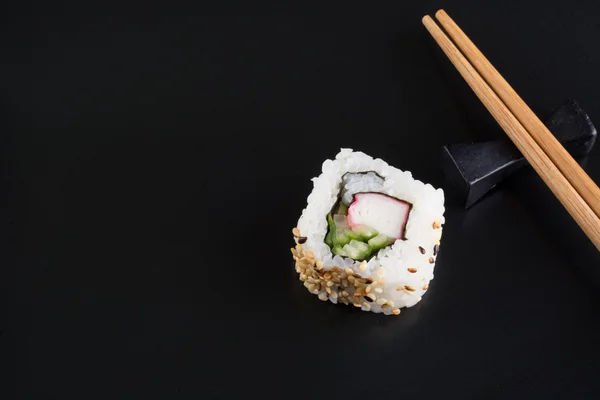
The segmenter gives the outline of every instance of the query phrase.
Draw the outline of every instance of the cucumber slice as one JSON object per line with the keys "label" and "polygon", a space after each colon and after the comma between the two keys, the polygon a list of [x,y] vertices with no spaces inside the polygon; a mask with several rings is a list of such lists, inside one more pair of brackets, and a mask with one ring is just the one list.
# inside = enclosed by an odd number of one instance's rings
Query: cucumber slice
{"label": "cucumber slice", "polygon": [[333,218],[331,214],[327,214],[327,219],[329,230],[329,231],[326,236],[325,241],[326,244],[331,248],[333,247],[334,243],[336,228]]}
{"label": "cucumber slice", "polygon": [[348,224],[347,217],[344,215],[334,215],[333,218],[334,223],[336,227],[336,229],[350,229],[349,225]]}
{"label": "cucumber slice", "polygon": [[371,247],[372,251],[377,251],[390,245],[395,242],[395,239],[382,234],[378,234],[378,235],[368,241],[368,245]]}
{"label": "cucumber slice", "polygon": [[364,241],[363,237],[357,232],[353,230],[346,230],[345,232],[347,237],[351,240]]}
{"label": "cucumber slice", "polygon": [[374,229],[366,225],[358,225],[352,228],[352,230],[364,240],[362,241],[367,241],[377,236],[378,232]]}
{"label": "cucumber slice", "polygon": [[360,241],[355,240],[351,240],[349,244],[347,245],[358,250],[359,254],[357,259],[364,259],[370,256],[371,252],[371,248],[365,243]]}
{"label": "cucumber slice", "polygon": [[361,254],[360,250],[348,244],[346,244],[343,248],[342,250],[345,252],[347,257],[357,260],[360,256]]}
{"label": "cucumber slice", "polygon": [[342,215],[347,215],[348,210],[348,206],[344,204],[344,203],[340,201],[339,206],[337,212],[337,214]]}
{"label": "cucumber slice", "polygon": [[333,219],[331,215],[332,214],[328,214],[327,216],[327,220],[328,224],[330,230],[335,230],[335,224]]}
{"label": "cucumber slice", "polygon": [[336,255],[343,256],[341,257],[346,257],[347,255],[345,251],[344,251],[342,247],[338,246],[334,246],[332,249],[332,253]]}
{"label": "cucumber slice", "polygon": [[333,231],[329,231],[326,236],[325,238],[325,242],[330,248],[333,247]]}
{"label": "cucumber slice", "polygon": [[334,246],[343,246],[349,243],[350,239],[346,234],[346,230],[342,229],[337,229],[334,231],[333,238],[333,242]]}
{"label": "cucumber slice", "polygon": [[370,255],[371,251],[370,247],[366,244],[362,242],[356,240],[352,240],[352,241],[344,246],[342,250],[346,253],[347,257],[349,257],[355,260],[362,260],[366,258]]}

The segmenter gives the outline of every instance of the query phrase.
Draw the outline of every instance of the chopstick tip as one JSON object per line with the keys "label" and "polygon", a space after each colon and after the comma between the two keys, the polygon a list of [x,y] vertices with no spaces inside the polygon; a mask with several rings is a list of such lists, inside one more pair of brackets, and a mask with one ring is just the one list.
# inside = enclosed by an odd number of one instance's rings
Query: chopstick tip
{"label": "chopstick tip", "polygon": [[444,9],[440,9],[436,12],[435,16],[439,19],[441,16],[442,18],[447,16],[447,14]]}
{"label": "chopstick tip", "polygon": [[429,15],[425,15],[424,17],[423,15],[422,22],[425,26],[426,25],[432,21],[432,19]]}

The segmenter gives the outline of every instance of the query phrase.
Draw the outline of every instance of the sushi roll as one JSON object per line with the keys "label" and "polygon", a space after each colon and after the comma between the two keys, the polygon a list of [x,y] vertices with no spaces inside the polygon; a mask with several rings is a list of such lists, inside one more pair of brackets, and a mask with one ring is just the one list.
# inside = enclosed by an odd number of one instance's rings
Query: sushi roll
{"label": "sushi roll", "polygon": [[402,308],[415,306],[427,291],[434,274],[434,269],[439,250],[444,220],[444,194],[442,190],[414,179],[411,173],[394,168],[383,161],[351,149],[342,149],[334,159],[323,162],[321,175],[313,179],[313,189],[308,197],[306,206],[292,231],[296,246],[291,249],[299,277],[308,291],[322,300],[354,306],[366,311],[398,316]]}

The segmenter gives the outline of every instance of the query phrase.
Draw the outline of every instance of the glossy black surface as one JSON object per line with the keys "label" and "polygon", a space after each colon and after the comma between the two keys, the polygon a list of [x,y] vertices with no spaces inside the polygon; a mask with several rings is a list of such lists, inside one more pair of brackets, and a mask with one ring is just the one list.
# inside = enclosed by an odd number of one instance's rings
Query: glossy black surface
{"label": "glossy black surface", "polygon": [[[454,197],[468,208],[484,197],[487,193],[514,173],[528,164],[520,152],[507,136],[486,142],[456,143],[442,147],[442,168],[451,197]],[[573,157],[578,158],[585,156],[591,151],[595,143],[597,135],[597,130],[587,114],[575,100],[571,99],[552,113],[545,123],[549,130]]]}
{"label": "glossy black surface", "polygon": [[[33,10],[30,2],[11,3],[2,16],[0,89],[1,107],[0,153],[3,167],[0,288],[6,312],[0,321],[1,361],[10,368],[0,378],[1,399],[212,399],[216,398],[343,399],[453,398],[468,399],[597,399],[600,386],[600,261],[599,254],[537,176],[524,168],[467,211],[448,201],[445,228],[434,281],[422,303],[397,317],[384,317],[322,302],[305,290],[295,273],[289,248],[293,245],[291,233],[323,162],[345,146],[379,157],[436,186],[444,185],[438,161],[443,144],[496,139],[504,135],[420,24],[423,15],[443,6],[539,116],[547,115],[568,96],[577,99],[593,121],[600,120],[599,2],[485,1],[452,2],[260,3],[103,3],[41,4]],[[600,181],[600,153],[597,145],[581,163],[596,182]]]}

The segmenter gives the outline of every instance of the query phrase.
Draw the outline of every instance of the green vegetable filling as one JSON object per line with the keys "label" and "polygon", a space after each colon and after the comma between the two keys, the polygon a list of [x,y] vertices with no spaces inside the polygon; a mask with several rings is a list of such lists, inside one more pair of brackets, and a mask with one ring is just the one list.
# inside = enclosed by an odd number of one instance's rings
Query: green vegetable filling
{"label": "green vegetable filling", "polygon": [[380,250],[394,243],[395,239],[379,233],[374,229],[364,225],[360,225],[348,230],[346,220],[338,216],[347,214],[347,207],[340,202],[336,214],[335,220],[331,213],[327,215],[327,219],[329,230],[324,241],[332,250],[333,254],[358,260],[364,260],[369,258]]}

